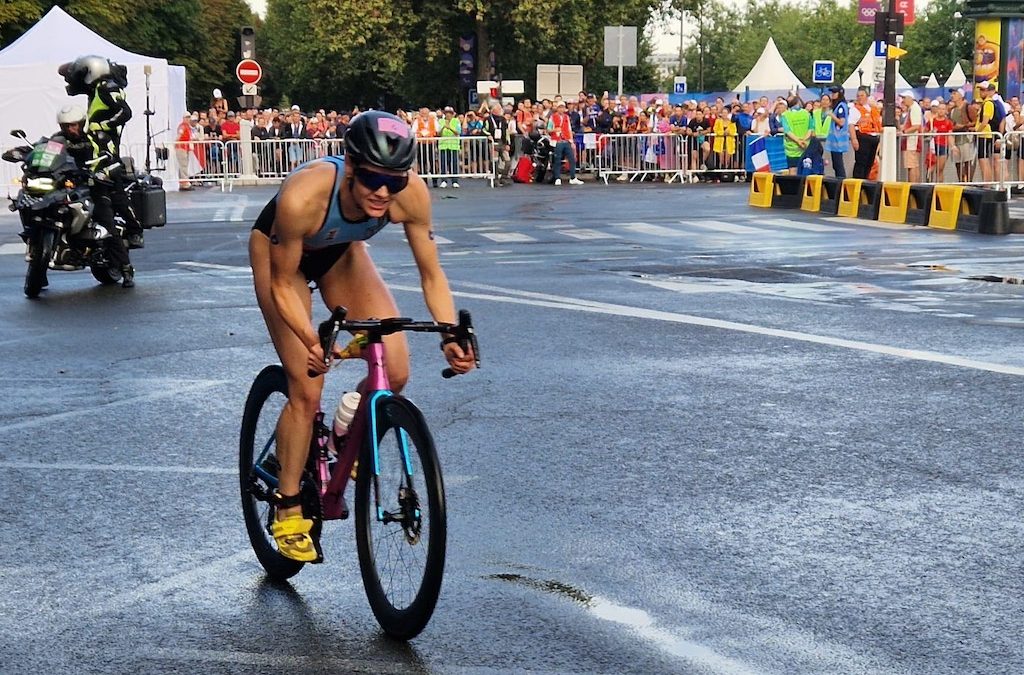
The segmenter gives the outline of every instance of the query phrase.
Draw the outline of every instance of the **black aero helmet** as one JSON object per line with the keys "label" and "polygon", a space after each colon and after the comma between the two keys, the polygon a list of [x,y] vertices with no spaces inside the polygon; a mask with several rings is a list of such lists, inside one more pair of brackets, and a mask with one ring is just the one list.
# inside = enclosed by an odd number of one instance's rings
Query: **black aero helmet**
{"label": "black aero helmet", "polygon": [[348,156],[352,161],[395,171],[409,171],[417,155],[416,141],[408,124],[393,114],[379,111],[368,111],[359,114],[351,121],[344,136],[345,148]]}

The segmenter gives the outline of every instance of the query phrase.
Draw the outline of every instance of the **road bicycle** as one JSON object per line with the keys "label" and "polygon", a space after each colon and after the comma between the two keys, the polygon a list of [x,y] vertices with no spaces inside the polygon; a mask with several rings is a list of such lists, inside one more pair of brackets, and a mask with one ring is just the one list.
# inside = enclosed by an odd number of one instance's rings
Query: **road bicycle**
{"label": "road bicycle", "polygon": [[[435,608],[442,582],[446,547],[446,505],[442,472],[432,437],[421,411],[409,400],[391,391],[387,376],[383,337],[400,331],[446,333],[473,352],[479,366],[479,351],[469,311],[460,311],[458,324],[416,321],[406,318],[346,321],[346,310],[338,306],[318,330],[326,361],[360,358],[367,362],[368,374],[358,387],[361,398],[345,436],[337,439],[322,410],[314,416],[311,445],[300,486],[303,515],[315,522],[311,532],[319,564],[323,559],[320,543],[324,521],[349,518],[344,496],[350,477],[355,479],[354,505],[357,549],[362,580],[371,609],[386,634],[401,639],[412,639],[424,629]],[[239,460],[242,509],[249,538],[257,558],[272,580],[286,580],[299,572],[305,564],[279,554],[270,531],[275,515],[273,496],[280,466],[276,456],[276,425],[288,396],[286,375],[282,365],[269,365],[258,374],[248,394],[241,427]],[[335,354],[335,344],[341,330],[356,335],[344,349]],[[441,374],[448,379],[456,374],[448,367]]]}

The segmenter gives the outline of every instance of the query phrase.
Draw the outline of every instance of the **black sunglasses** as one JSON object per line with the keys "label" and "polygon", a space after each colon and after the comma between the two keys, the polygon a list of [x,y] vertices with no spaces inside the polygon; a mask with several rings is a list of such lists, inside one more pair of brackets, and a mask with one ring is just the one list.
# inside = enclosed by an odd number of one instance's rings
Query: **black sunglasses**
{"label": "black sunglasses", "polygon": [[407,187],[409,179],[408,174],[398,175],[390,175],[372,171],[360,166],[354,166],[354,175],[359,181],[363,185],[372,192],[376,192],[382,187],[387,187],[388,191],[392,195],[402,191]]}

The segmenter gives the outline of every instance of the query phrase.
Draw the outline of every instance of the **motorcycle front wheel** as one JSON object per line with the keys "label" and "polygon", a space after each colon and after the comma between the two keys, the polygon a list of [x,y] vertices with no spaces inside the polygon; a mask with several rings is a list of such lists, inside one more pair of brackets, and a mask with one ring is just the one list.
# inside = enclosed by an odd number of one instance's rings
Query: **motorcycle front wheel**
{"label": "motorcycle front wheel", "polygon": [[44,229],[39,231],[32,237],[29,249],[29,260],[24,287],[24,292],[27,298],[32,299],[37,298],[46,283],[48,265],[53,252],[53,246],[55,235],[54,230]]}

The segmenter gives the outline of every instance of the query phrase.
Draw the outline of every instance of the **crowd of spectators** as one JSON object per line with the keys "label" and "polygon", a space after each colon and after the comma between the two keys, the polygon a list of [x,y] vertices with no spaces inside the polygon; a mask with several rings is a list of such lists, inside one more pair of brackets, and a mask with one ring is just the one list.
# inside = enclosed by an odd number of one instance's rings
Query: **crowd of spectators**
{"label": "crowd of spectators", "polygon": [[[592,169],[601,146],[587,140],[612,135],[660,134],[682,136],[691,179],[717,180],[727,174],[741,175],[747,167],[746,148],[753,136],[783,136],[788,169],[795,172],[817,138],[823,167],[829,166],[837,176],[845,176],[848,152],[853,151],[853,177],[873,177],[881,129],[881,102],[861,88],[852,102],[847,102],[842,87],[833,87],[828,95],[804,101],[795,96],[742,102],[738,100],[690,101],[674,105],[657,98],[643,104],[638,97],[580,92],[576,98],[533,101],[525,97],[514,104],[483,103],[476,109],[458,113],[451,107],[395,111],[418,137],[439,139],[423,159],[439,176],[432,181],[437,187],[458,187],[458,174],[480,159],[461,158],[458,137],[489,137],[498,166],[496,179],[500,182],[509,177],[518,156],[529,151],[538,134],[548,135],[559,149],[558,167],[567,153],[572,181],[577,167]],[[1024,131],[1024,119],[1018,97],[1003,102],[986,81],[975,101],[967,102],[960,90],[951,90],[949,97],[915,99],[910,93],[898,100],[901,167],[909,181],[943,182],[948,160],[955,166],[957,181],[991,180],[1007,170],[1004,163],[991,161],[995,156],[1017,159],[1020,177],[1024,175],[1018,135],[1012,134],[1001,145],[984,137],[990,132]],[[237,146],[202,142],[239,140],[242,124],[249,125],[253,140],[287,140],[308,142],[272,144],[256,153],[259,175],[284,176],[299,164],[320,155],[342,153],[341,138],[358,109],[302,111],[299,107],[230,111],[224,98],[215,98],[208,109],[187,114],[178,129],[178,151],[196,147],[201,171],[214,175],[237,171]],[[183,171],[182,186],[188,190],[188,174],[196,170]],[[626,180],[625,170],[617,179]],[[975,135],[952,134],[969,131]]]}

